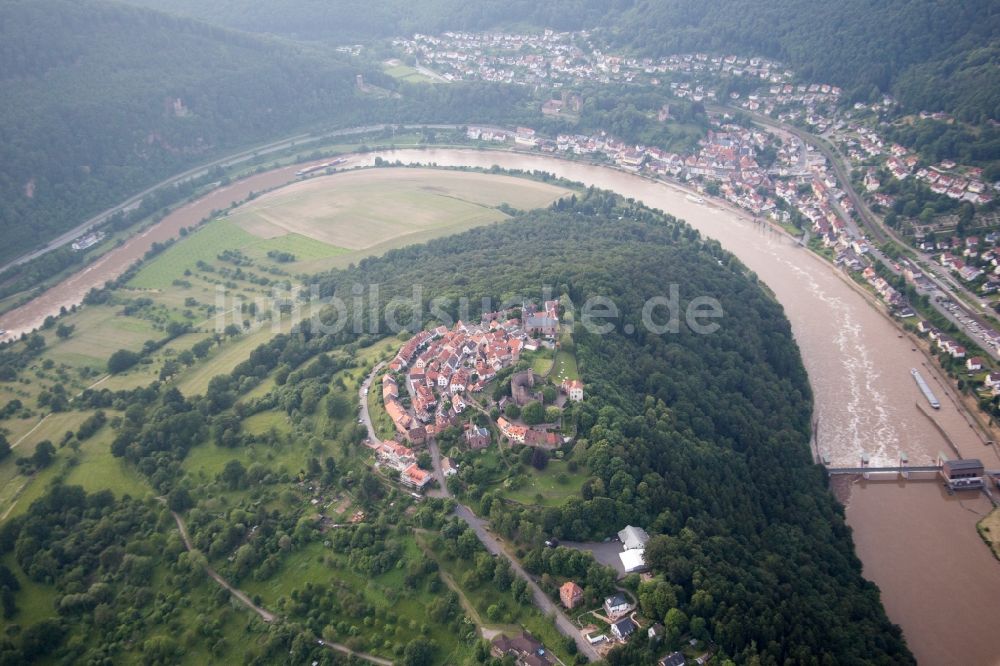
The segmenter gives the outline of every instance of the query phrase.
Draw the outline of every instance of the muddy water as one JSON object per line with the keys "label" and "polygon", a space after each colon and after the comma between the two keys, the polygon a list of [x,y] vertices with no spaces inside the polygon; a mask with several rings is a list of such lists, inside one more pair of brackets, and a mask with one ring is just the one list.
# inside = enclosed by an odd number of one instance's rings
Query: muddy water
{"label": "muddy water", "polygon": [[[874,463],[892,464],[905,452],[912,464],[925,464],[956,447],[965,456],[981,456],[988,467],[1000,468],[1000,461],[969,425],[947,389],[914,346],[844,278],[783,235],[725,209],[689,201],[682,190],[609,169],[523,154],[461,150],[409,150],[357,156],[346,166],[371,164],[377,155],[387,159],[445,165],[537,169],[633,197],[684,219],[734,253],[773,290],[788,315],[814,390],[818,422],[817,447],[836,465],[855,466],[864,452]],[[959,501],[943,495],[933,481],[905,485],[876,483],[853,487],[847,511],[867,577],[879,585],[891,620],[901,625],[920,662],[930,664],[1000,664],[1000,635],[995,628],[1000,599],[1000,567],[976,535],[974,524],[987,505],[980,498]],[[247,195],[294,179],[294,167],[249,178],[176,211],[155,228],[128,243],[48,294],[0,319],[0,326],[13,330],[35,326],[61,306],[79,302],[86,291],[119,274],[152,244]],[[919,368],[942,402],[940,411],[929,410],[911,376],[910,367]]]}

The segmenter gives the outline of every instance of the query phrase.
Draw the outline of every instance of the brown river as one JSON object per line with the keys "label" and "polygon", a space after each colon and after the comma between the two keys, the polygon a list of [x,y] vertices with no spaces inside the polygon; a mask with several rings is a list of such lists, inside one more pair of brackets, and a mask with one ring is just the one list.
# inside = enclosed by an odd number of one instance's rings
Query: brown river
{"label": "brown river", "polygon": [[[371,165],[376,157],[409,162],[546,171],[571,180],[617,192],[680,217],[736,255],[773,290],[791,322],[814,391],[817,422],[816,448],[836,466],[856,466],[866,453],[874,466],[895,464],[904,452],[912,465],[931,464],[941,451],[951,458],[956,447],[964,457],[981,457],[988,468],[1000,469],[1000,459],[971,425],[923,354],[888,319],[835,270],[785,236],[728,209],[689,200],[682,189],[615,170],[536,155],[469,150],[433,149],[374,153],[353,157],[345,167]],[[949,497],[935,481],[886,481],[854,482],[847,500],[847,516],[867,578],[879,585],[889,617],[903,628],[909,645],[922,664],[1000,665],[1000,566],[975,532],[975,524],[991,507],[982,495],[966,492]],[[247,196],[294,180],[295,166],[257,175],[215,191],[171,213],[161,222],[25,306],[0,317],[0,326],[15,334],[36,327],[48,315],[80,302],[88,290],[118,276],[156,241],[167,240],[211,213]],[[930,410],[910,374],[916,366],[942,402],[940,411]]]}

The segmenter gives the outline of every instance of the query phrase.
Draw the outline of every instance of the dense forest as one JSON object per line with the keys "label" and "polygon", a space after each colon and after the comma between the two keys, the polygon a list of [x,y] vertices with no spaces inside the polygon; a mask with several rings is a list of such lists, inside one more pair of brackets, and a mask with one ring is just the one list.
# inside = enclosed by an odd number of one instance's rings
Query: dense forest
{"label": "dense forest", "polygon": [[433,33],[451,30],[473,30],[499,26],[527,28],[547,27],[566,30],[588,29],[596,26],[609,11],[617,11],[631,5],[633,0],[559,0],[548,3],[539,3],[528,0],[481,0],[474,2],[459,0],[433,0],[416,3],[403,0],[381,0],[377,2],[358,0],[280,0],[264,3],[247,0],[223,0],[207,3],[196,0],[130,0],[131,4],[141,5],[251,32],[278,34],[306,40],[330,40],[345,45],[377,39],[411,35],[415,31]]}
{"label": "dense forest", "polygon": [[[348,488],[381,522],[325,537],[341,565],[366,577],[391,575],[384,552],[402,556],[411,528],[441,529],[444,506],[428,503],[408,523],[398,493],[388,492],[369,471],[351,471],[366,433],[354,424],[341,371],[352,366],[354,350],[387,334],[373,326],[391,308],[403,320],[393,297],[412,298],[414,285],[422,286],[415,328],[457,317],[462,296],[474,304],[539,300],[546,285],[578,308],[594,295],[610,299],[619,309],[610,331],[599,335],[575,318],[574,349],[589,397],[574,414],[578,436],[569,453],[590,474],[577,498],[551,508],[513,503],[459,475],[452,487],[523,551],[525,567],[539,575],[561,575],[567,567],[584,571],[596,591],[608,587],[607,575],[578,559],[556,558],[543,549],[544,538],[600,539],[627,523],[644,525],[654,535],[647,552],[655,580],[635,589],[645,615],[670,625],[674,640],[690,631],[719,645],[720,655],[742,663],[912,663],[898,629],[888,623],[875,586],[863,580],[843,515],[808,452],[812,395],[783,311],[736,259],[680,221],[608,193],[592,190],[505,223],[402,249],[320,277],[324,296],[344,296],[346,322],[360,309],[362,328],[333,326],[342,310],[331,306],[320,318],[329,329],[309,322],[260,346],[229,373],[212,379],[203,395],[186,396],[164,381],[126,392],[94,387],[74,400],[76,410],[115,410],[123,415],[89,427],[112,428],[111,453],[142,475],[173,510],[187,514],[196,544],[225,575],[237,581],[267,581],[299,552],[314,552],[325,539],[304,515],[303,503],[278,501],[310,484]],[[184,646],[148,630],[160,615],[182,625],[177,609],[187,594],[200,594],[198,558],[185,553],[160,505],[58,488],[0,530],[0,551],[11,571],[0,576],[15,617],[18,579],[57,586],[53,618],[6,635],[0,651],[10,661],[47,652],[67,658],[111,658],[129,645],[147,644],[164,664],[183,653]],[[300,473],[229,461],[215,478],[190,477],[182,464],[195,448],[288,450],[292,437],[247,432],[242,422],[254,414],[277,409],[297,420],[319,410],[337,419],[303,451]],[[261,661],[289,650],[316,655],[316,634],[338,639],[351,630],[342,609],[352,608],[366,618],[374,611],[348,587],[324,591],[307,585],[279,603],[291,621],[271,628],[267,646],[254,651]],[[675,333],[656,334],[643,325],[641,312],[648,299],[668,294],[677,285],[681,313],[699,295],[718,299],[724,313],[715,332],[698,334],[683,318]],[[477,563],[462,581],[492,594],[500,579],[523,604],[524,589],[477,552],[469,530],[444,529],[445,557],[464,557]],[[654,652],[642,640],[609,658],[615,664],[653,664]],[[174,588],[166,594],[144,584],[143,572],[166,565]],[[380,284],[381,309],[349,297],[354,284]],[[433,652],[433,645],[403,631],[408,654]],[[155,601],[127,615],[122,594]],[[445,599],[441,622],[457,623],[456,604]],[[263,395],[249,393],[270,377],[275,386]],[[431,663],[408,657],[397,643],[403,663]],[[82,627],[101,628],[88,639],[80,633]],[[413,568],[413,581],[434,572]],[[226,606],[228,594],[204,603]],[[127,616],[127,631],[111,630]]]}

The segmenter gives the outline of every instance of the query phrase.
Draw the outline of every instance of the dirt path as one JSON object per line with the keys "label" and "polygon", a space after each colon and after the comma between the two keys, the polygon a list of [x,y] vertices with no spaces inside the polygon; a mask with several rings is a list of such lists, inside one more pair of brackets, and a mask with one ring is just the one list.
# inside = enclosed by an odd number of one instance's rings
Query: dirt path
{"label": "dirt path", "polygon": [[[256,604],[244,593],[230,584],[210,566],[206,564],[205,571],[211,577],[220,585],[226,589],[245,605],[256,613],[266,622],[270,623],[274,621],[277,616]],[[171,511],[180,532],[183,540],[188,551],[193,552],[197,550],[192,543],[185,524],[182,518],[177,512]]]}
{"label": "dirt path", "polygon": [[438,572],[445,583],[459,598],[460,604],[467,614],[480,629],[482,637],[490,641],[505,630],[511,630],[515,628],[507,628],[500,625],[489,625],[483,621],[482,617],[468,599],[451,574],[444,570],[440,561],[426,543],[423,538],[427,530],[417,529],[417,541],[426,556],[438,563]]}
{"label": "dirt path", "polygon": [[[243,592],[230,584],[210,566],[206,565],[205,569],[209,576],[215,580],[218,584],[226,589],[242,603],[258,615],[267,623],[271,623],[278,619],[277,615],[257,605]],[[355,651],[343,644],[321,641],[320,645],[328,649],[345,654],[349,656],[354,656],[379,666],[393,666],[393,662],[389,660],[365,653]],[[191,540],[184,520],[178,513],[171,511],[186,547],[188,551],[193,552],[197,551]],[[164,498],[157,498],[164,502]]]}

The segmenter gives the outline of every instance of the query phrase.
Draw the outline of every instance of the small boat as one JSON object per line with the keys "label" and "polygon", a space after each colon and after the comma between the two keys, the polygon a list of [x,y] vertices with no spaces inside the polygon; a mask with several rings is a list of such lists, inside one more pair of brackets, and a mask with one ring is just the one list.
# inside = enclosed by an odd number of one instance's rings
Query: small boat
{"label": "small boat", "polygon": [[690,201],[694,203],[700,204],[704,204],[704,199],[701,197],[696,196],[691,194],[689,194],[685,197]]}

